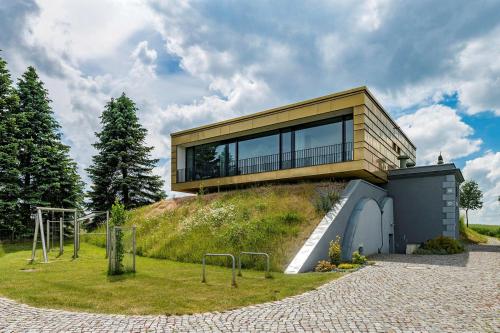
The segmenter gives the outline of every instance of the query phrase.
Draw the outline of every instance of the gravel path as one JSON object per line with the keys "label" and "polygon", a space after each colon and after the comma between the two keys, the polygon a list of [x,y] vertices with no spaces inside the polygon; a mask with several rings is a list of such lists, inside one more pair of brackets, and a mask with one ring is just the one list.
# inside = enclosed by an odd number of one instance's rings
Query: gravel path
{"label": "gravel path", "polygon": [[451,256],[419,256],[387,255],[376,257],[377,265],[368,267],[325,285],[314,291],[280,301],[253,306],[227,312],[180,316],[132,316],[92,314],[34,308],[0,297],[0,332],[54,332],[139,332],[148,331],[197,332],[220,331],[243,332],[327,331],[344,332],[500,332],[500,246],[472,246],[470,252]]}

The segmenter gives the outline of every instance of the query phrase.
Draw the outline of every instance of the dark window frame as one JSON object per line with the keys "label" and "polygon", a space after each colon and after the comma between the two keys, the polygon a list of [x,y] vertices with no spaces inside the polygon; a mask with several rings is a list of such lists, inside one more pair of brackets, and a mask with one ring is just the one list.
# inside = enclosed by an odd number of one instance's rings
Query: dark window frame
{"label": "dark window frame", "polygon": [[[289,126],[278,129],[243,136],[235,138],[217,141],[194,146],[186,147],[185,162],[185,181],[194,181],[196,173],[196,147],[210,144],[221,145],[225,145],[225,175],[222,177],[232,176],[234,175],[229,175],[229,144],[235,143],[235,175],[239,175],[239,142],[274,135],[278,135],[279,155],[279,170],[283,170],[283,146],[282,148],[283,133],[290,133],[290,153],[291,157],[290,162],[290,168],[292,169],[296,167],[295,158],[295,133],[300,130],[339,122],[342,123],[342,144],[341,162],[347,161],[346,132],[346,121],[353,120],[353,114],[348,114],[301,124]],[[193,152],[192,166],[188,166],[188,155],[187,150],[192,148]],[[193,169],[189,172],[187,170],[189,169]]]}

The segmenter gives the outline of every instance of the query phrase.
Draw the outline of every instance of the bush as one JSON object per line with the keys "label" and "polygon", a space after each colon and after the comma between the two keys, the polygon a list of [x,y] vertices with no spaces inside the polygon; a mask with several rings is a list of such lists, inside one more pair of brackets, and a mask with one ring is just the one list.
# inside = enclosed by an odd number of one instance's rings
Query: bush
{"label": "bush", "polygon": [[315,268],[315,271],[318,272],[329,272],[336,268],[336,266],[325,260],[320,260],[322,261],[319,261]]}
{"label": "bush", "polygon": [[[123,273],[123,259],[124,255],[123,238],[123,233],[121,230],[116,232],[116,242],[115,249],[116,255],[114,258],[114,264],[108,267],[108,275],[115,275]],[[111,218],[109,222],[111,230],[113,230],[112,228],[116,226],[122,226],[126,223],[127,217],[124,205],[117,200],[116,200],[112,207],[111,214]]]}
{"label": "bush", "polygon": [[301,222],[302,218],[301,217],[298,213],[294,212],[287,212],[285,213],[279,217],[281,220],[283,222],[287,224],[294,224],[300,222]]}
{"label": "bush", "polygon": [[460,242],[452,238],[443,236],[439,236],[437,238],[429,240],[422,244],[420,248],[415,251],[416,254],[454,254],[464,252],[465,248]]}
{"label": "bush", "polygon": [[347,270],[357,268],[360,266],[358,264],[342,263],[337,266],[338,269],[343,269]]}
{"label": "bush", "polygon": [[352,255],[352,263],[356,264],[363,265],[367,263],[367,258],[359,253],[358,251],[354,251]]}
{"label": "bush", "polygon": [[318,191],[318,196],[314,202],[314,205],[317,211],[321,213],[327,214],[338,201],[339,201],[340,195],[337,191],[332,189],[328,189],[327,191]]}
{"label": "bush", "polygon": [[330,243],[329,250],[328,254],[332,263],[338,265],[341,261],[341,253],[340,236],[337,236],[335,241],[332,240]]}

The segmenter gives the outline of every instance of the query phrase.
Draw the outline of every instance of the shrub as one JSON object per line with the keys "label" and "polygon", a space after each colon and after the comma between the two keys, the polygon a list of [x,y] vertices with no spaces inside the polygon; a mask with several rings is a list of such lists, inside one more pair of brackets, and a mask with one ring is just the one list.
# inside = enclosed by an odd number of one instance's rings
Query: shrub
{"label": "shrub", "polygon": [[301,217],[298,213],[294,212],[287,212],[280,216],[281,221],[287,224],[294,224],[301,221]]}
{"label": "shrub", "polygon": [[340,236],[337,236],[335,241],[332,240],[330,243],[329,250],[328,254],[332,263],[338,265],[341,261],[341,253]]}
{"label": "shrub", "polygon": [[335,204],[339,201],[340,195],[337,191],[332,189],[328,189],[327,191],[322,190],[318,190],[318,195],[314,202],[314,205],[317,211],[318,212],[326,214],[330,211]]}
{"label": "shrub", "polygon": [[329,272],[336,268],[337,267],[333,264],[325,260],[320,260],[322,261],[318,261],[317,266],[316,264],[315,271],[318,272]]}
{"label": "shrub", "polygon": [[[123,233],[120,229],[116,233],[116,242],[115,249],[116,255],[114,258],[114,265],[110,265],[108,268],[108,275],[114,275],[123,273],[123,260],[124,254],[123,237]],[[127,217],[124,205],[118,201],[118,198],[113,205],[111,211],[110,227],[112,228],[116,226],[123,226],[127,219]]]}
{"label": "shrub", "polygon": [[352,255],[352,263],[356,264],[363,265],[367,263],[367,258],[359,253],[358,251],[354,251]]}
{"label": "shrub", "polygon": [[465,249],[463,245],[458,241],[452,238],[443,236],[440,236],[436,238],[429,240],[423,243],[420,248],[415,251],[416,254],[454,254],[463,252]]}
{"label": "shrub", "polygon": [[347,269],[345,270],[353,269],[359,267],[359,265],[358,264],[342,263],[337,266],[340,269]]}

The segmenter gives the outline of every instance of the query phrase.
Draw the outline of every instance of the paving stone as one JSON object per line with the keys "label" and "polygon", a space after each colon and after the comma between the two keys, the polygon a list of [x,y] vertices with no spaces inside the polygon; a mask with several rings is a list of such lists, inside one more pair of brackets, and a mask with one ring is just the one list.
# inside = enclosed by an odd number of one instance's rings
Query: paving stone
{"label": "paving stone", "polygon": [[178,316],[133,316],[94,314],[42,309],[20,304],[11,300],[0,298],[0,332],[500,332],[500,246],[472,246],[469,253],[445,256],[381,255],[375,257],[376,265],[367,267],[324,285],[313,291],[279,301],[256,305],[230,311]]}

